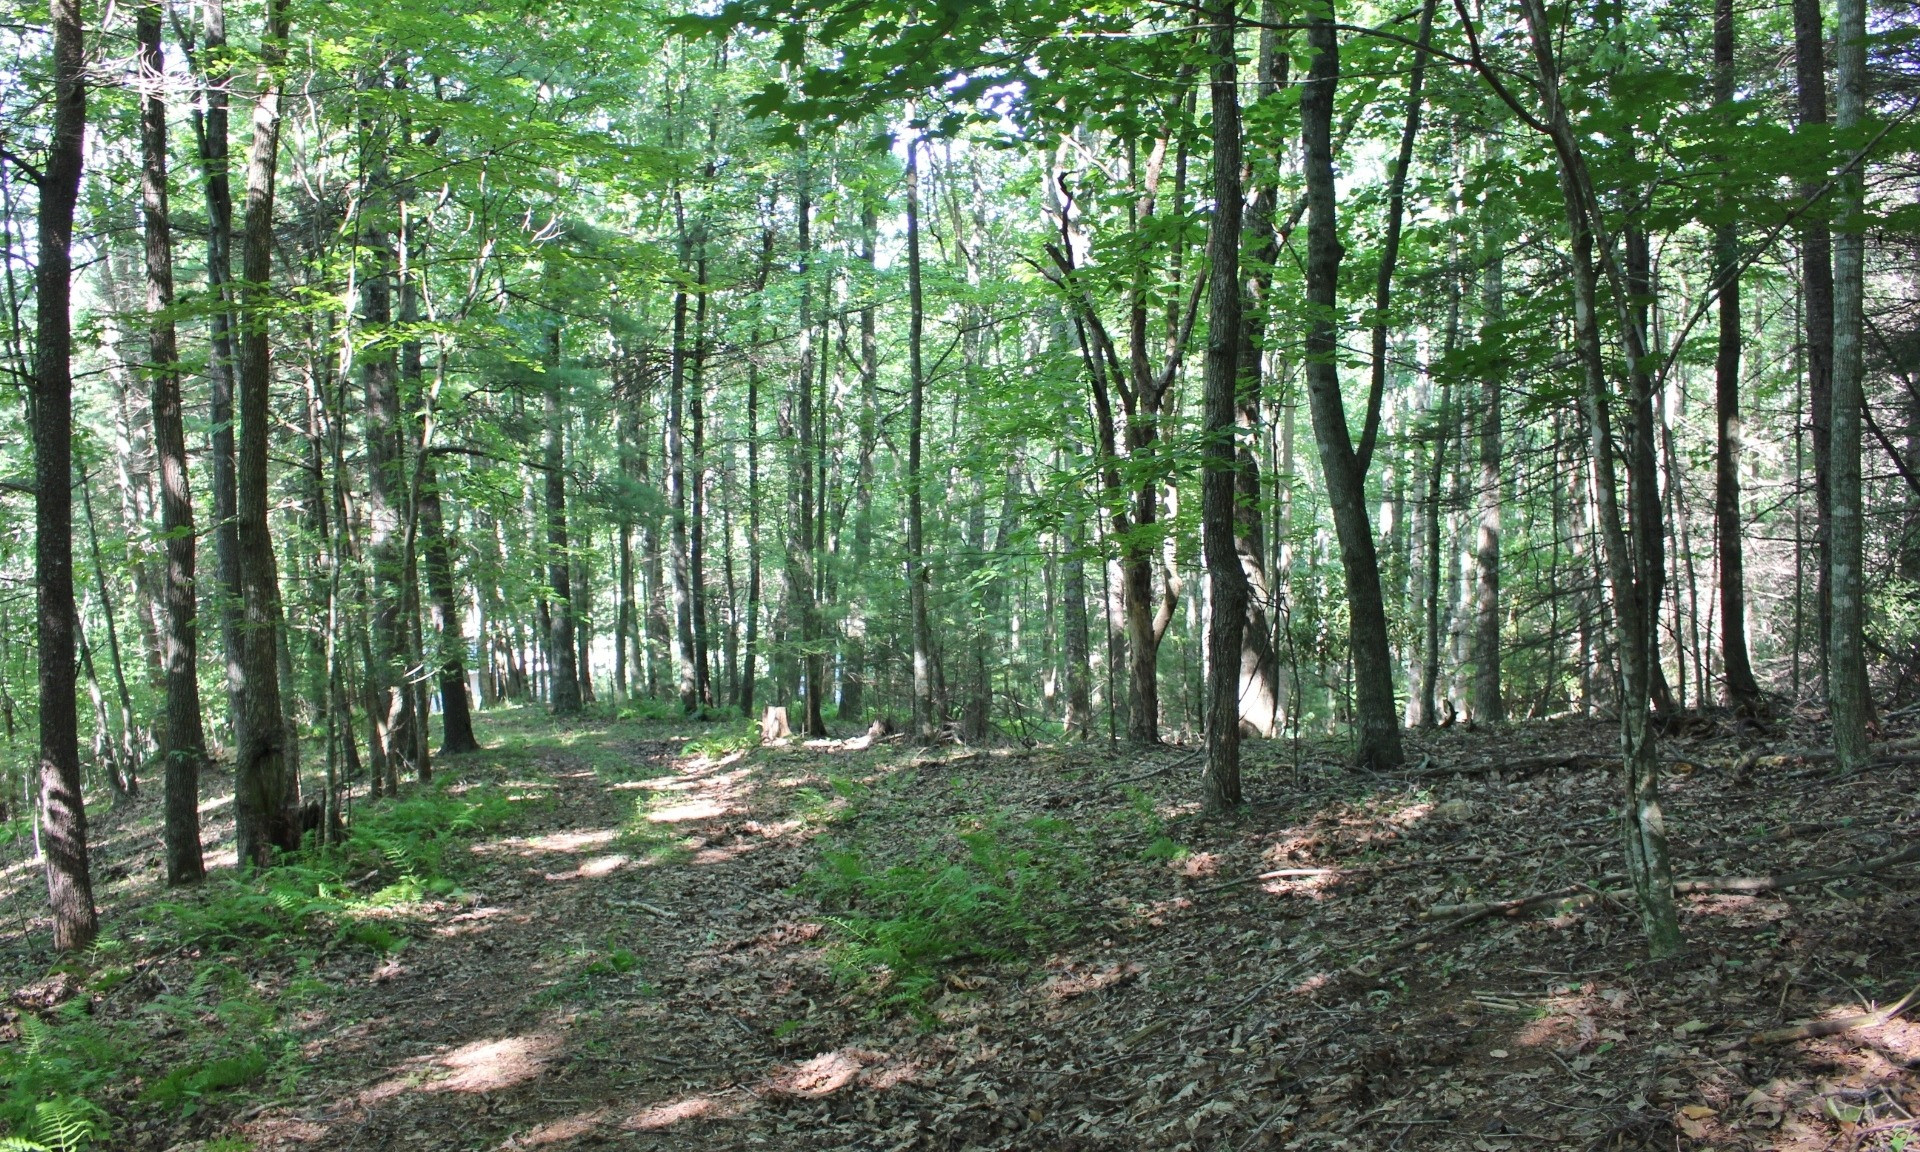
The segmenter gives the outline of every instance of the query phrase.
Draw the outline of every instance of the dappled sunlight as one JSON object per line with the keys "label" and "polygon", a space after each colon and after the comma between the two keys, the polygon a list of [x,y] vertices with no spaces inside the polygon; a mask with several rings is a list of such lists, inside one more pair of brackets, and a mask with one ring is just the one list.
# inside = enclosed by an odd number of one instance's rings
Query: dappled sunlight
{"label": "dappled sunlight", "polygon": [[[804,1098],[819,1098],[828,1096],[856,1082],[872,1088],[876,1086],[869,1077],[868,1069],[888,1061],[885,1053],[852,1047],[844,1047],[820,1054],[799,1064],[775,1069],[766,1080],[764,1090],[771,1095]],[[888,1086],[912,1078],[912,1069],[889,1069]]]}
{"label": "dappled sunlight", "polygon": [[646,815],[647,820],[654,823],[676,823],[715,818],[733,811],[732,805],[722,800],[702,799],[650,811]]}
{"label": "dappled sunlight", "polygon": [[560,881],[607,876],[628,864],[632,858],[623,854],[614,854],[591,858],[570,871],[558,873],[549,872],[544,874],[544,878],[549,881]]}
{"label": "dappled sunlight", "polygon": [[628,1117],[620,1126],[624,1129],[638,1131],[659,1131],[684,1122],[706,1119],[721,1119],[740,1113],[742,1106],[740,1102],[727,1100],[708,1094],[695,1094],[667,1103],[646,1108]]}
{"label": "dappled sunlight", "polygon": [[609,846],[618,839],[620,832],[616,828],[559,832],[529,837],[513,837],[472,846],[471,851],[479,856],[512,855],[523,857],[552,854],[579,854]]}
{"label": "dappled sunlight", "polygon": [[363,1105],[375,1104],[411,1091],[426,1092],[486,1093],[511,1088],[540,1077],[557,1054],[561,1039],[553,1034],[539,1033],[493,1040],[476,1041],[444,1054],[415,1058],[409,1071],[384,1081],[361,1093],[357,1101]]}
{"label": "dappled sunlight", "polygon": [[1686,898],[1679,904],[1682,917],[1711,917],[1724,919],[1727,927],[1752,927],[1779,922],[1788,918],[1792,913],[1792,906],[1784,900],[1747,894],[1725,893],[1702,893]]}
{"label": "dappled sunlight", "polygon": [[608,1114],[608,1108],[600,1108],[539,1124],[525,1133],[510,1138],[500,1146],[502,1152],[518,1149],[547,1147],[588,1136],[597,1128]]}

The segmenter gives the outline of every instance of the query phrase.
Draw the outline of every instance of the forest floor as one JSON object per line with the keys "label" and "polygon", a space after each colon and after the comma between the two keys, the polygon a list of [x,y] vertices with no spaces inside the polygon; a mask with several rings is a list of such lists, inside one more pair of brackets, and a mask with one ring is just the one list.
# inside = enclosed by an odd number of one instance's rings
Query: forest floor
{"label": "forest floor", "polygon": [[[76,1090],[103,1110],[101,1147],[142,1152],[419,1149],[1396,1149],[1920,1149],[1920,1026],[1897,1017],[1832,1036],[1758,1044],[1753,1032],[1886,1006],[1920,981],[1920,864],[1774,890],[1683,895],[1684,956],[1649,965],[1633,908],[1620,900],[1612,725],[1579,720],[1410,735],[1414,764],[1397,776],[1342,769],[1332,748],[1250,743],[1247,810],[1234,821],[1200,817],[1196,753],[1072,747],[749,746],[740,727],[606,719],[561,723],[515,709],[480,717],[485,752],[439,761],[435,785],[356,812],[370,839],[243,887],[226,873],[184,897],[157,887],[156,800],[110,812],[96,830],[106,943],[84,962],[48,972],[38,872],[22,855],[0,869],[0,969],[15,988],[0,1065],[13,1093]],[[1758,737],[1703,720],[1662,744],[1677,876],[1771,875],[1886,856],[1920,835],[1919,758],[1899,756],[1844,781],[1804,753],[1819,733],[1787,726]],[[1561,896],[1511,915],[1433,909],[1552,892]],[[207,788],[210,837],[230,836],[222,779]]]}

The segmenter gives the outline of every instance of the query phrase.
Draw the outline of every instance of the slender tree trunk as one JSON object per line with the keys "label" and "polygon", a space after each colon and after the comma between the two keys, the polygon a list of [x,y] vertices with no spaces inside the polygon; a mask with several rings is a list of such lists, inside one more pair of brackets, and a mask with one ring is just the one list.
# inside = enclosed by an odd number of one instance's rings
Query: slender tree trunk
{"label": "slender tree trunk", "polygon": [[[1504,356],[1487,364],[1480,382],[1478,446],[1478,526],[1475,555],[1477,589],[1473,649],[1474,676],[1471,714],[1480,724],[1503,724],[1507,714],[1501,691],[1500,580],[1503,495],[1501,477],[1503,446],[1501,432]],[[1491,251],[1482,277],[1482,346],[1496,347],[1503,338],[1497,330],[1504,314],[1504,235],[1497,230],[1490,231]]]}
{"label": "slender tree trunk", "polygon": [[1090,696],[1090,667],[1091,645],[1084,557],[1084,523],[1078,507],[1069,507],[1064,543],[1065,553],[1060,562],[1061,582],[1062,633],[1065,669],[1064,675],[1067,703],[1064,726],[1068,736],[1087,740],[1093,735],[1094,719]]}
{"label": "slender tree trunk", "polygon": [[796,210],[800,290],[799,318],[800,352],[794,384],[794,421],[798,436],[793,472],[797,509],[789,566],[789,582],[799,626],[804,685],[802,730],[808,738],[827,735],[822,714],[825,668],[823,654],[817,650],[821,639],[816,591],[817,566],[820,561],[816,540],[816,517],[824,512],[816,490],[814,465],[816,448],[814,400],[815,356],[827,354],[825,349],[816,349],[816,321],[813,298],[812,183],[811,162],[802,141]]}
{"label": "slender tree trunk", "polygon": [[83,162],[86,118],[83,35],[79,0],[52,0],[54,97],[52,107],[52,139],[39,181],[38,260],[35,268],[36,340],[31,421],[35,463],[35,563],[39,684],[39,759],[41,842],[57,951],[70,952],[88,948],[98,932],[89,869],[86,815],[82,793],[75,686],[78,621],[73,587],[72,510],[71,239]]}
{"label": "slender tree trunk", "polygon": [[571,583],[571,564],[566,505],[566,457],[565,446],[566,400],[561,374],[561,334],[558,317],[552,318],[546,335],[549,382],[545,394],[544,489],[548,544],[548,580],[554,603],[548,608],[548,644],[551,708],[556,716],[579,715],[583,706],[574,640],[574,604]]}
{"label": "slender tree trunk", "polygon": [[1437,692],[1441,662],[1441,628],[1442,498],[1447,466],[1447,447],[1453,439],[1455,432],[1452,399],[1452,380],[1442,380],[1440,399],[1433,415],[1431,433],[1432,449],[1422,510],[1424,581],[1422,602],[1423,638],[1415,715],[1410,718],[1417,727],[1432,727],[1439,723]]}
{"label": "slender tree trunk", "polygon": [[[1834,363],[1835,286],[1830,226],[1816,213],[1805,217],[1800,228],[1808,413],[1815,482],[1815,549],[1816,679],[1824,691],[1827,678],[1831,609],[1830,531],[1829,526],[1832,433],[1830,424]],[[1793,0],[1798,133],[1816,133],[1827,123],[1826,68],[1821,0]],[[1808,174],[1801,184],[1801,196],[1811,198],[1824,184],[1828,173],[1824,170]]]}
{"label": "slender tree trunk", "polygon": [[474,734],[465,660],[468,648],[459,611],[450,544],[446,527],[440,483],[429,452],[423,457],[419,518],[425,549],[425,573],[432,601],[432,622],[438,648],[437,662],[443,717],[442,755],[477,751],[480,746]]}
{"label": "slender tree trunk", "polygon": [[[1829,422],[1830,444],[1828,526],[1831,607],[1830,616],[1828,689],[1838,767],[1845,772],[1865,769],[1868,757],[1868,726],[1872,708],[1864,647],[1864,620],[1862,446],[1865,227],[1862,165],[1854,164],[1841,176],[1834,204],[1842,222],[1833,242],[1834,295],[1832,375]],[[1844,136],[1867,116],[1865,0],[1838,0],[1836,10],[1836,72],[1835,129]]]}
{"label": "slender tree trunk", "polygon": [[1307,296],[1314,313],[1308,324],[1306,372],[1313,425],[1347,582],[1350,640],[1355,683],[1356,763],[1377,769],[1396,767],[1403,761],[1398,715],[1394,704],[1390,650],[1374,536],[1368,516],[1363,472],[1348,431],[1337,368],[1336,297],[1341,248],[1336,226],[1331,127],[1339,64],[1334,18],[1330,10],[1315,13],[1308,19],[1308,38],[1315,57],[1301,98],[1308,208]]}
{"label": "slender tree trunk", "polygon": [[[1743,541],[1739,475],[1743,434],[1738,404],[1743,343],[1741,323],[1740,246],[1737,224],[1729,221],[1715,227],[1715,277],[1719,292],[1718,339],[1715,394],[1717,410],[1715,520],[1719,562],[1719,598],[1723,666],[1728,704],[1749,712],[1759,706],[1760,692],[1751,667],[1746,634]],[[1733,102],[1735,38],[1733,0],[1716,0],[1714,12],[1715,103],[1724,106]]]}
{"label": "slender tree trunk", "polygon": [[932,643],[928,605],[931,577],[924,555],[922,448],[925,400],[925,374],[923,362],[924,314],[920,225],[919,155],[921,143],[917,136],[909,139],[906,169],[907,196],[906,205],[909,299],[909,454],[907,478],[908,519],[907,538],[909,599],[912,652],[913,729],[915,738],[924,743],[934,740],[938,723],[933,696]]}
{"label": "slender tree trunk", "polygon": [[1205,366],[1202,528],[1211,604],[1205,721],[1206,759],[1202,785],[1208,810],[1228,812],[1242,803],[1239,756],[1242,646],[1249,592],[1238,545],[1236,428],[1238,424],[1240,375],[1237,360],[1241,339],[1242,297],[1238,263],[1242,226],[1241,144],[1236,51],[1236,0],[1219,0],[1211,9],[1211,100],[1213,119],[1212,183],[1215,206],[1208,237],[1209,313]]}
{"label": "slender tree trunk", "polygon": [[174,298],[171,221],[168,201],[167,126],[162,49],[162,4],[157,0],[143,0],[136,13],[141,99],[142,191],[154,442],[161,487],[164,625],[161,639],[166,701],[162,744],[167,879],[170,886],[196,882],[204,876],[198,812],[199,775],[207,755],[198,686],[195,578],[196,539],[189,483],[175,326],[170,313]]}
{"label": "slender tree trunk", "polygon": [[[1558,165],[1570,236],[1575,329],[1584,380],[1584,406],[1592,452],[1597,512],[1608,576],[1612,585],[1626,799],[1623,814],[1626,862],[1639,902],[1650,953],[1655,959],[1675,954],[1681,946],[1664,823],[1658,792],[1659,767],[1657,741],[1648,706],[1654,667],[1653,616],[1646,608],[1657,582],[1658,551],[1643,546],[1648,535],[1659,536],[1657,495],[1649,505],[1644,492],[1630,489],[1629,500],[1635,519],[1632,545],[1618,503],[1608,380],[1598,326],[1595,256],[1607,262],[1636,410],[1649,400],[1641,386],[1645,350],[1602,226],[1582,155],[1560,99],[1559,72],[1542,0],[1523,0]],[[1633,451],[1651,453],[1651,429],[1642,429]],[[1654,482],[1649,468],[1638,466],[1642,486]],[[1651,513],[1656,524],[1640,522]]]}
{"label": "slender tree trunk", "polygon": [[210,355],[208,363],[211,470],[216,595],[227,684],[229,726],[237,732],[241,707],[237,669],[243,645],[236,484],[236,450],[233,397],[235,358],[232,306],[236,303],[230,252],[234,213],[229,168],[229,89],[232,71],[227,67],[224,0],[201,0],[202,48],[205,54],[201,106],[194,115],[208,217],[207,274],[214,306],[209,317]]}
{"label": "slender tree trunk", "polygon": [[[746,409],[746,441],[748,480],[748,583],[739,703],[742,715],[750,717],[753,712],[757,675],[758,635],[762,588],[760,513],[759,373],[757,364],[750,357],[748,367],[748,385]],[[757,328],[752,343],[758,344]]]}
{"label": "slender tree trunk", "polygon": [[695,697],[702,706],[715,703],[711,682],[710,641],[705,573],[707,478],[704,402],[709,302],[705,226],[702,222],[696,266],[696,300],[690,384],[686,399],[690,433],[688,552],[690,616]]}
{"label": "slender tree trunk", "polygon": [[275,849],[293,851],[299,844],[297,753],[281,702],[278,631],[281,616],[275,558],[269,520],[268,460],[271,392],[269,326],[273,244],[273,213],[288,23],[286,0],[268,0],[266,26],[260,46],[260,89],[255,103],[243,232],[243,253],[239,300],[242,310],[237,366],[236,405],[239,425],[236,487],[242,605],[240,673],[242,705],[236,743],[236,839],[241,865],[267,866]]}
{"label": "slender tree trunk", "polygon": [[[672,306],[669,382],[663,422],[663,448],[670,522],[669,539],[673,625],[670,646],[682,711],[690,715],[699,708],[698,683],[694,654],[691,574],[689,557],[687,475],[684,420],[686,385],[688,299],[684,287],[675,290]],[[688,255],[683,223],[680,247],[683,267]]]}

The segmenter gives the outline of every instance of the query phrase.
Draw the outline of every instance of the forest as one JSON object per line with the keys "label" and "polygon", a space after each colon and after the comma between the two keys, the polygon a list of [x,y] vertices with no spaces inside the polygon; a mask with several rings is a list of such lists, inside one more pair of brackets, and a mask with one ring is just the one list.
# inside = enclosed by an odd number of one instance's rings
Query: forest
{"label": "forest", "polygon": [[724,0],[690,5],[466,0],[0,0],[0,248],[5,313],[0,447],[0,991],[0,1147],[25,1151],[463,1148],[1253,1149],[1905,1149],[1920,1133],[1920,719],[1920,14],[1911,0]]}

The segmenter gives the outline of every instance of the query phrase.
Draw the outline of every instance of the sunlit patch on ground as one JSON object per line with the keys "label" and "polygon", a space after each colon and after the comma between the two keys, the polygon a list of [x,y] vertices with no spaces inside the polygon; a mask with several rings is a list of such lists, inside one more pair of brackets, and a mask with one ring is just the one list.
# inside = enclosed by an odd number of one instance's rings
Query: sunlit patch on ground
{"label": "sunlit patch on ground", "polygon": [[1785,901],[1747,894],[1712,893],[1692,895],[1683,902],[1680,910],[1683,915],[1702,917],[1723,917],[1728,927],[1748,927],[1777,922],[1789,918],[1793,907]]}
{"label": "sunlit patch on ground", "polygon": [[546,854],[560,854],[583,853],[611,845],[620,836],[617,829],[598,829],[561,832],[531,837],[514,837],[472,846],[472,851],[479,856],[510,854],[525,857]]}
{"label": "sunlit patch on ground", "polygon": [[585,1137],[592,1133],[607,1116],[608,1109],[600,1108],[540,1124],[523,1134],[508,1139],[501,1147],[502,1152],[509,1150],[546,1147]]}
{"label": "sunlit patch on ground", "polygon": [[359,1095],[361,1105],[375,1104],[410,1091],[435,1092],[485,1093],[511,1088],[539,1077],[558,1052],[560,1038],[549,1034],[533,1034],[493,1040],[475,1041],[446,1054],[417,1058],[408,1073],[383,1081]]}
{"label": "sunlit patch on ground", "polygon": [[769,1095],[820,1099],[857,1082],[868,1087],[887,1087],[912,1077],[910,1066],[886,1066],[886,1053],[851,1047],[845,1047],[817,1055],[799,1064],[777,1068],[769,1074],[763,1089]]}
{"label": "sunlit patch on ground", "polygon": [[710,799],[703,799],[657,809],[646,814],[646,819],[654,823],[676,823],[715,818],[732,811],[731,805],[723,801]]}
{"label": "sunlit patch on ground", "polygon": [[741,1108],[741,1103],[708,1094],[695,1094],[671,1102],[650,1107],[635,1113],[621,1124],[621,1128],[638,1131],[659,1131],[688,1121],[720,1119],[737,1114]]}
{"label": "sunlit patch on ground", "polygon": [[622,853],[594,857],[584,862],[574,869],[566,872],[557,873],[549,872],[544,874],[545,879],[551,881],[601,877],[616,871],[630,862],[630,857]]}

